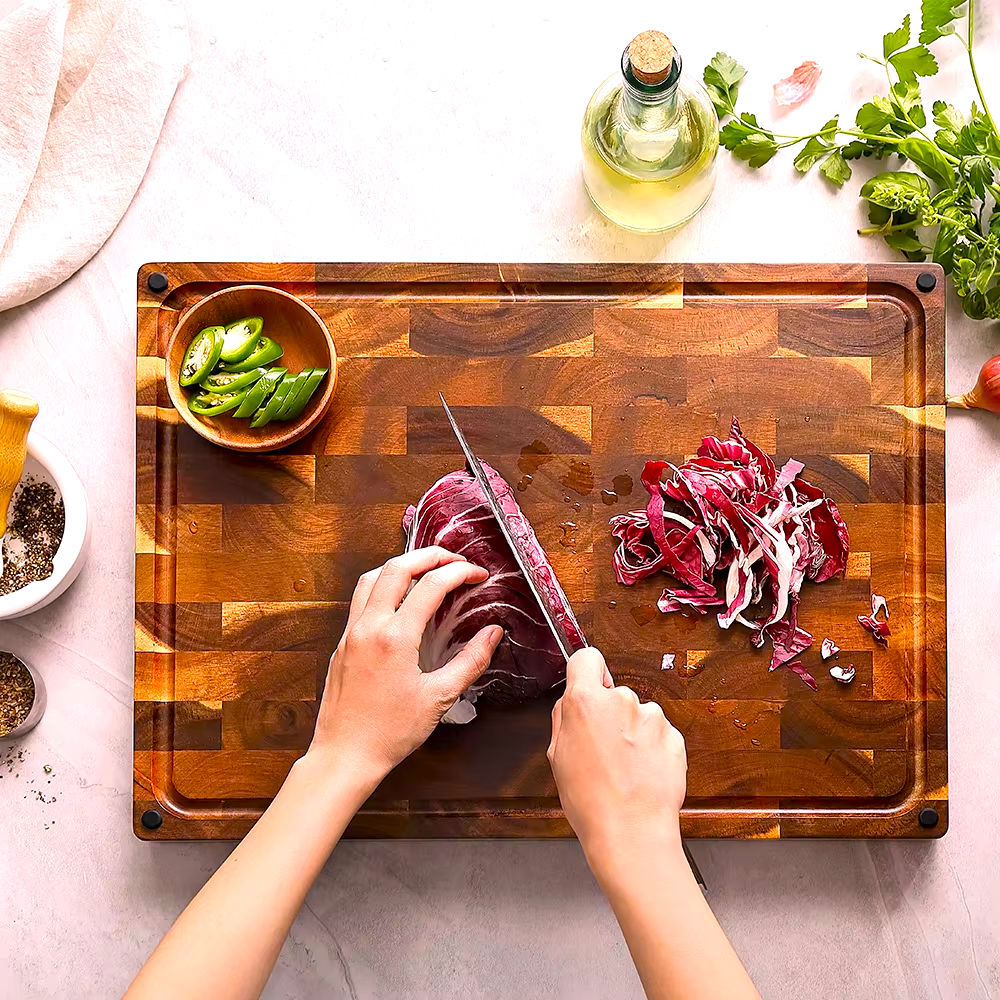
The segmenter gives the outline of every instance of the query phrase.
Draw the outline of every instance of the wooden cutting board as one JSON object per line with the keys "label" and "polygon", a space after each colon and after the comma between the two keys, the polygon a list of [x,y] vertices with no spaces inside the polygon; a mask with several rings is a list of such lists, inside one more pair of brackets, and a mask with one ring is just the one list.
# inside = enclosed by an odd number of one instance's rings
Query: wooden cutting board
{"label": "wooden cutting board", "polygon": [[[358,575],[401,550],[403,509],[461,460],[437,400],[443,390],[476,451],[512,483],[590,637],[606,654],[615,678],[658,702],[687,740],[690,774],[683,833],[711,837],[934,837],[947,827],[944,457],[944,281],[939,268],[916,265],[499,265],[163,263],[141,267],[138,276],[137,483],[134,826],[148,839],[240,837],[252,826],[310,739],[323,678]],[[746,629],[720,630],[714,620],[651,613],[661,581],[624,588],[613,578],[608,516],[646,503],[638,478],[646,458],[685,459],[708,433],[724,437],[735,413],[748,436],[781,461],[793,455],[840,506],[852,536],[847,578],[804,587],[800,622],[817,640],[803,659],[820,684],[815,694],[786,669],[768,673],[768,653],[752,650]],[[163,348],[183,309],[221,286],[245,282],[270,282],[306,299],[328,324],[341,359],[337,397],[322,426],[285,452],[259,457],[219,450],[196,436],[171,408],[164,386]],[[569,835],[546,759],[552,698],[510,710],[484,710],[472,725],[444,727],[390,775],[351,825],[349,835],[368,837],[549,837]],[[886,650],[856,623],[875,591],[889,598],[893,636]],[[829,635],[858,673],[852,686],[837,685],[819,661],[819,644]],[[146,279],[155,271],[167,275],[167,290],[151,293]],[[676,653],[675,670],[660,670],[663,652]],[[937,287],[920,292],[917,276],[930,273]]]}

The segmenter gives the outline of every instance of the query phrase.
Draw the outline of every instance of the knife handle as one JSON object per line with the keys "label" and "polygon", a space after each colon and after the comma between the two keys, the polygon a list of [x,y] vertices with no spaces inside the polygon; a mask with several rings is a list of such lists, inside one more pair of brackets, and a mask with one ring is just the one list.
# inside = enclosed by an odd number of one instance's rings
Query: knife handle
{"label": "knife handle", "polygon": [[39,408],[36,400],[24,393],[14,390],[0,390],[0,539],[6,533],[8,508],[14,491],[21,478],[27,453],[27,439],[30,428]]}

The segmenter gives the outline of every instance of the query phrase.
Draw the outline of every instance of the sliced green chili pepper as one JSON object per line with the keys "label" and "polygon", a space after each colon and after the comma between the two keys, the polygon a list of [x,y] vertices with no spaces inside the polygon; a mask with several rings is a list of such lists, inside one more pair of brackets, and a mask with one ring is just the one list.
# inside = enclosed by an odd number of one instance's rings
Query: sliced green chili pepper
{"label": "sliced green chili pepper", "polygon": [[294,388],[298,377],[294,376],[290,379],[285,377],[263,406],[255,413],[250,425],[251,429],[257,429],[266,425],[272,420],[281,407],[288,392]]}
{"label": "sliced green chili pepper", "polygon": [[324,378],[328,373],[328,369],[308,369],[308,375],[301,390],[297,393],[293,402],[282,414],[280,418],[284,420],[296,420],[302,413]]}
{"label": "sliced green chili pepper", "polygon": [[277,387],[288,370],[281,368],[272,368],[252,387],[248,391],[243,401],[234,416],[240,418],[251,417]]}
{"label": "sliced green chili pepper", "polygon": [[263,326],[263,319],[259,317],[248,317],[228,325],[225,329],[223,348],[220,357],[221,361],[230,364],[245,360],[254,350],[260,338]]}
{"label": "sliced green chili pepper", "polygon": [[236,372],[216,372],[203,379],[200,385],[203,390],[210,393],[232,393],[256,384],[268,371],[264,368],[257,368],[250,371],[240,373]]}
{"label": "sliced green chili pepper", "polygon": [[299,394],[303,389],[312,369],[305,369],[294,376],[295,382],[294,386],[285,397],[282,407],[276,415],[274,419],[281,420],[286,419],[286,415],[295,402]]}
{"label": "sliced green chili pepper", "polygon": [[237,408],[242,402],[250,389],[245,389],[241,391],[229,393],[199,393],[189,399],[189,409],[194,413],[204,416],[216,416],[230,411]]}
{"label": "sliced green chili pepper", "polygon": [[284,353],[281,345],[269,337],[261,337],[258,341],[249,357],[242,361],[230,364],[224,363],[220,366],[221,370],[227,372],[244,372],[270,363],[280,358]]}
{"label": "sliced green chili pepper", "polygon": [[209,374],[219,361],[223,348],[224,327],[219,326],[203,328],[193,339],[188,347],[181,365],[179,376],[179,385],[186,387],[196,384]]}

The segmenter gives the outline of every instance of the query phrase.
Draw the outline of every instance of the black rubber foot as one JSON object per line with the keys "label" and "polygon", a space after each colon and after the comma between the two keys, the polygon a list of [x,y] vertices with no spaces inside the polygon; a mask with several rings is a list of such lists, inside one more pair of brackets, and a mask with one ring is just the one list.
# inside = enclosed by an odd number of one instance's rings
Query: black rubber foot
{"label": "black rubber foot", "polygon": [[929,807],[925,807],[919,812],[918,820],[921,826],[927,828],[933,828],[939,823],[939,815],[936,809]]}
{"label": "black rubber foot", "polygon": [[[155,293],[163,293],[168,287],[168,280],[165,274],[157,271],[150,274],[147,279],[147,286],[149,290]],[[919,278],[918,280],[918,288],[919,286]]]}
{"label": "black rubber foot", "polygon": [[920,273],[916,280],[916,286],[919,291],[927,293],[934,290],[937,283],[937,278],[933,273],[927,272]]}
{"label": "black rubber foot", "polygon": [[[154,809],[149,809],[142,814],[141,821],[143,827],[149,830],[157,830],[162,824],[163,818],[160,812]],[[935,814],[935,822],[936,820],[936,812]]]}

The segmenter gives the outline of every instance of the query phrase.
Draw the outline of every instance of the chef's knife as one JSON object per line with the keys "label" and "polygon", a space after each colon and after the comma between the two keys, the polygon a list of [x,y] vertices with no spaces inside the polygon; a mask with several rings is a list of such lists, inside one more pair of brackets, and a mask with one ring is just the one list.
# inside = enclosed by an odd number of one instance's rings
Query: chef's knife
{"label": "chef's knife", "polygon": [[[442,394],[438,394],[453,432],[459,444],[469,469],[479,485],[527,583],[540,609],[554,639],[564,658],[568,660],[574,651],[558,622],[553,610],[544,597],[533,576],[528,559],[510,526],[506,515],[478,459],[474,454]],[[687,847],[682,843],[684,853],[698,885],[705,891],[706,885],[699,869]]]}
{"label": "chef's knife", "polygon": [[534,577],[530,562],[520,542],[512,530],[506,515],[495,492],[478,459],[472,451],[442,394],[439,394],[448,420],[464,455],[468,467],[481,489],[505,539],[508,544],[553,637],[565,661],[575,652],[559,622],[557,615],[545,591],[539,587]]}

